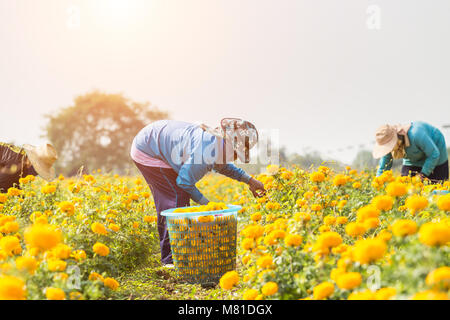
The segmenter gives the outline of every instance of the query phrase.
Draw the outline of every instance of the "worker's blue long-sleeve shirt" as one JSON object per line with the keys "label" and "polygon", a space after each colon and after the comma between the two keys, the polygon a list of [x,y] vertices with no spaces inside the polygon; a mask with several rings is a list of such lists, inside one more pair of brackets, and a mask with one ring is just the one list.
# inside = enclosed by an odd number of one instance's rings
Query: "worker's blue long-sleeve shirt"
{"label": "worker's blue long-sleeve shirt", "polygon": [[143,128],[134,139],[134,143],[137,149],[151,157],[159,159],[170,165],[178,174],[176,182],[178,186],[190,194],[192,199],[197,203],[204,204],[209,202],[196,187],[195,184],[208,172],[212,170],[236,180],[248,183],[251,177],[243,170],[230,163],[221,164],[219,157],[218,148],[220,141],[213,135],[201,129],[198,125],[185,122],[169,120],[160,120],[152,123]]}
{"label": "worker's blue long-sleeve shirt", "polygon": [[[403,165],[410,166],[416,166],[422,168],[421,172],[427,176],[431,174],[436,166],[443,164],[448,160],[448,156],[446,147],[445,138],[440,130],[424,122],[416,121],[418,122],[412,122],[411,126],[407,133],[410,142],[410,146],[405,148],[406,156],[403,160]],[[386,170],[390,170],[392,166],[392,162],[393,158],[391,152],[380,159],[379,168],[377,172],[377,176],[381,175]]]}

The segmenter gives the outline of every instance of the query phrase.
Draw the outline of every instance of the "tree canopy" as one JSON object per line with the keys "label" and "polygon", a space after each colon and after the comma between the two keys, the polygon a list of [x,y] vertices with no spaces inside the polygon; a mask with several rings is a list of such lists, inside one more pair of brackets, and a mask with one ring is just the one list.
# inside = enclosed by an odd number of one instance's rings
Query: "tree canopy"
{"label": "tree canopy", "polygon": [[151,106],[149,102],[140,103],[132,101],[120,94],[109,94],[97,91],[93,91],[75,98],[73,105],[61,109],[55,114],[47,115],[48,121],[46,128],[46,135],[58,151],[59,158],[56,164],[56,170],[66,175],[70,175],[77,171],[82,166],[91,170],[93,169],[112,170],[123,173],[126,168],[131,164],[129,153],[132,141],[138,131],[151,122],[168,117],[168,113]]}

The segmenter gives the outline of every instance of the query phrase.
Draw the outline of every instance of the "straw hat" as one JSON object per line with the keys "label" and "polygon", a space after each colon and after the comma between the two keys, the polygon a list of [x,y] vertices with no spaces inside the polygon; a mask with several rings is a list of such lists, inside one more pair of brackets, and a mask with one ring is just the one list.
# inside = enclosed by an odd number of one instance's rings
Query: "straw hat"
{"label": "straw hat", "polygon": [[45,180],[50,181],[55,178],[55,170],[53,167],[54,162],[56,161],[58,157],[55,148],[51,144],[47,144],[36,147],[28,144],[26,144],[22,147],[25,151],[27,156],[36,172]]}
{"label": "straw hat", "polygon": [[376,143],[373,150],[373,157],[376,159],[380,158],[389,153],[392,152],[397,143],[398,139],[397,133],[397,129],[393,126],[387,124],[378,128],[376,132],[375,137]]}

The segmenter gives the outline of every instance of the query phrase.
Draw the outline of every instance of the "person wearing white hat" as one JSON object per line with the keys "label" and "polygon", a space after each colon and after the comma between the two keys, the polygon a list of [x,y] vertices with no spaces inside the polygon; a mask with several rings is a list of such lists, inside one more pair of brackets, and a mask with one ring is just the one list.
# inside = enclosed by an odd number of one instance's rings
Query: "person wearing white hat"
{"label": "person wearing white hat", "polygon": [[11,187],[18,186],[20,178],[30,175],[36,176],[37,175],[41,176],[44,180],[50,181],[55,178],[55,170],[53,166],[58,157],[55,148],[50,144],[45,144],[38,147],[26,144],[21,148],[11,144],[4,143],[0,143],[0,192],[5,192]]}
{"label": "person wearing white hat", "polygon": [[381,158],[378,171],[377,176],[381,175],[385,170],[391,170],[393,159],[403,159],[403,164],[401,172],[402,176],[413,176],[417,175],[422,179],[427,178],[434,182],[441,182],[449,179],[448,155],[444,136],[439,129],[427,123],[419,121],[417,121],[404,125],[391,125],[387,124],[378,128],[375,135],[376,143],[373,150],[373,158]]}
{"label": "person wearing white hat", "polygon": [[250,176],[243,170],[230,163],[238,158],[245,163],[249,162],[249,150],[256,145],[258,138],[258,133],[254,125],[244,120],[233,118],[226,118],[221,121],[220,127],[213,129],[205,125],[171,120],[162,120],[151,123],[142,129],[136,136],[133,141],[130,153],[131,158],[146,180],[151,190],[154,200],[158,218],[157,222],[160,239],[161,255],[161,260],[164,265],[171,265],[173,261],[170,246],[168,232],[164,217],[159,214],[164,210],[177,207],[189,206],[190,199],[202,205],[206,204],[210,201],[197,189],[196,183],[207,173],[213,170],[231,178],[248,184],[251,192],[257,197],[261,196],[265,193],[264,184]]}

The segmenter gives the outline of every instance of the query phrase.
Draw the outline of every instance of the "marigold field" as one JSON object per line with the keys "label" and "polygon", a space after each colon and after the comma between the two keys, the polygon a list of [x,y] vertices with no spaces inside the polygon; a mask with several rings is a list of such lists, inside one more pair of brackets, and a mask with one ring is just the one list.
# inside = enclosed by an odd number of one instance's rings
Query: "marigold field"
{"label": "marigold field", "polygon": [[159,260],[159,245],[154,204],[149,188],[141,177],[123,177],[99,172],[75,178],[60,177],[51,184],[31,176],[21,179],[19,188],[10,188],[7,193],[0,194],[0,299],[304,299],[448,299],[450,287],[450,264],[449,253],[450,233],[450,195],[432,194],[436,190],[450,190],[450,182],[439,185],[429,185],[415,178],[399,177],[388,171],[379,177],[347,168],[341,173],[324,166],[308,171],[295,167],[288,169],[270,165],[266,172],[256,177],[263,182],[268,192],[263,198],[253,198],[246,185],[218,175],[209,175],[197,184],[211,201],[243,206],[238,215],[237,269],[223,275],[218,286],[210,289],[180,281],[173,270],[161,267]]}

